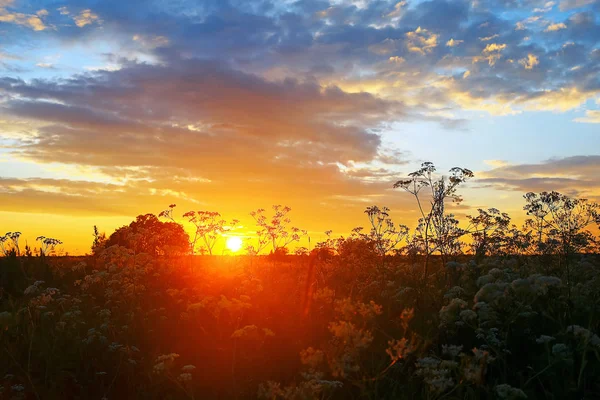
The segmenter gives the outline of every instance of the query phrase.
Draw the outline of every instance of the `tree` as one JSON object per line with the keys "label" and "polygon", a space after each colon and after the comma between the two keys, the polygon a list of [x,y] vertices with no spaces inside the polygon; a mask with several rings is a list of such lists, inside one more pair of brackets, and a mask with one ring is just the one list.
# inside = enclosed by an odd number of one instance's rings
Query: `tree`
{"label": "tree", "polygon": [[127,247],[139,253],[144,253],[152,255],[170,255],[185,254],[189,252],[189,237],[181,225],[174,222],[162,222],[153,214],[140,215],[131,223],[116,230],[107,240],[105,247],[116,245]]}

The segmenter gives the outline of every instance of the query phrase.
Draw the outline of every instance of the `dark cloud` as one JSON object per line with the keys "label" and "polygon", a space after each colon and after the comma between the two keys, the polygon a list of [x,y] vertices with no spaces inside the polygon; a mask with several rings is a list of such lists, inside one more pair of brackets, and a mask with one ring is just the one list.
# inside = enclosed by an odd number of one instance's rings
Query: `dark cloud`
{"label": "dark cloud", "polygon": [[577,156],[552,159],[536,164],[523,164],[503,166],[481,174],[476,183],[496,188],[513,190],[521,192],[533,191],[537,192],[554,190],[572,195],[587,197],[591,196],[595,197],[600,191],[600,182],[597,178],[597,172],[600,167],[600,156],[593,155],[589,156]]}

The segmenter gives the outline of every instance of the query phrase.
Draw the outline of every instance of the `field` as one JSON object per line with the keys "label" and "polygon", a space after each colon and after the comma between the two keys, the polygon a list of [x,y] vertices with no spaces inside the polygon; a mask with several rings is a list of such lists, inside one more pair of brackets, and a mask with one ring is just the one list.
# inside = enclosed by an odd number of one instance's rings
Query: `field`
{"label": "field", "polygon": [[[212,398],[313,399],[600,399],[600,259],[595,238],[587,229],[596,226],[597,205],[553,193],[527,194],[525,209],[531,218],[521,229],[510,224],[510,217],[494,209],[480,210],[463,229],[443,205],[453,195],[451,179],[448,187],[434,182],[431,200],[414,232],[392,223],[387,209],[367,208],[370,230],[357,229],[347,237],[332,237],[311,249],[289,254],[279,240],[289,244],[303,232],[287,227],[286,209],[274,207],[275,218],[262,218],[266,211],[256,212],[258,242],[273,245],[265,256],[250,248],[247,255],[223,256],[185,254],[185,248],[168,244],[179,225],[146,215],[107,238],[97,233],[90,256],[60,257],[51,255],[56,239],[40,238],[42,250],[19,249],[17,233],[3,237],[4,257],[0,258],[0,289],[1,399],[189,399]],[[216,228],[196,221],[210,244]],[[172,207],[160,217],[175,220]],[[402,183],[409,189],[416,181]]]}

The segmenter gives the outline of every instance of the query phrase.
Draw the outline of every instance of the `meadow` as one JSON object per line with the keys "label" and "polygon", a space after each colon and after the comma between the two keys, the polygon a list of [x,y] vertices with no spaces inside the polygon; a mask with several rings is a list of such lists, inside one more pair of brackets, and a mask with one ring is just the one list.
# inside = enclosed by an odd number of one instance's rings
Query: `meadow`
{"label": "meadow", "polygon": [[[414,198],[422,216],[413,230],[393,222],[388,209],[372,206],[365,210],[365,226],[344,237],[332,236],[310,249],[293,247],[306,232],[293,227],[286,206],[252,212],[258,228],[252,245],[241,255],[211,256],[213,247],[235,223],[223,221],[217,212],[189,212],[180,217],[174,205],[158,215],[143,215],[108,237],[96,231],[90,255],[78,257],[52,255],[60,240],[40,236],[38,249],[20,248],[18,232],[9,233],[0,239],[0,399],[530,399],[600,399],[600,259],[595,231],[599,221],[597,204],[551,192],[524,195],[524,209],[529,218],[523,227],[513,225],[509,216],[493,208],[482,209],[462,222],[446,210],[448,202],[461,200],[457,190],[473,175],[468,169],[455,168],[445,177],[436,174],[434,165],[427,163],[394,186]],[[189,236],[178,223],[184,220],[196,227]]]}

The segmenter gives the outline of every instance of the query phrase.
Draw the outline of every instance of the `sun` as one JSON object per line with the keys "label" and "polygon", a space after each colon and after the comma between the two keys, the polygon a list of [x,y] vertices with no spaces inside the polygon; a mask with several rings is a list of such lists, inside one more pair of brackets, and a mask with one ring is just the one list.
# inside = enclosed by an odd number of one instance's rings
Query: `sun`
{"label": "sun", "polygon": [[239,251],[242,247],[243,243],[243,240],[239,237],[233,236],[228,238],[226,242],[226,246],[230,251],[235,252]]}

